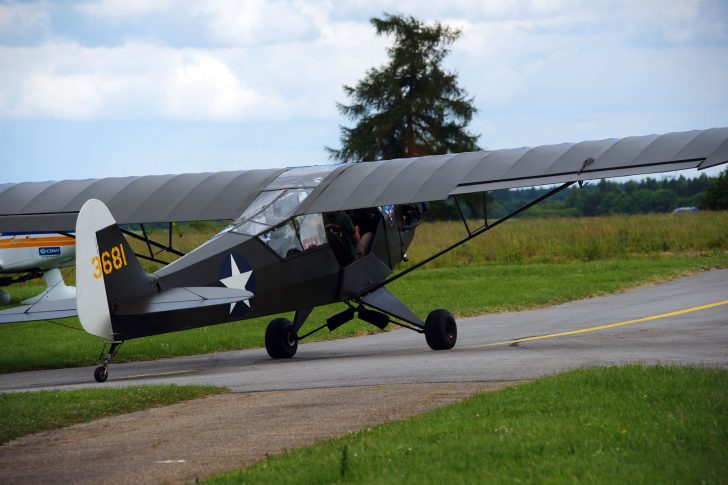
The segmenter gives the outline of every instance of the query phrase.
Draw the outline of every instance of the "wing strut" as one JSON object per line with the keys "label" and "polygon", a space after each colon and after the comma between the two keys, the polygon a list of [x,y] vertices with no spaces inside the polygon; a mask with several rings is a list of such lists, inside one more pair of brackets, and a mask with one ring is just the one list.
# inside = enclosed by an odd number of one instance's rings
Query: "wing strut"
{"label": "wing strut", "polygon": [[[143,242],[146,244],[149,253],[149,257],[143,254],[135,253],[137,257],[147,260],[165,265],[169,264],[169,261],[164,261],[157,258],[160,253],[167,252],[175,255],[181,257],[185,255],[185,253],[174,248],[172,239],[173,223],[169,222],[168,225],[168,243],[166,246],[150,238],[143,223],[139,225],[143,233],[143,237],[128,229],[120,228],[123,234]],[[159,249],[159,250],[155,252],[152,247]]]}
{"label": "wing strut", "polygon": [[575,181],[569,181],[557,187],[525,205],[489,224],[487,218],[487,207],[484,199],[484,224],[481,226],[471,231],[467,223],[466,219],[456,196],[455,201],[468,235],[464,238],[408,268],[385,280],[381,283],[371,288],[367,293],[372,292],[400,278],[439,257],[508,220],[514,217],[533,206],[567,188],[575,183]]}

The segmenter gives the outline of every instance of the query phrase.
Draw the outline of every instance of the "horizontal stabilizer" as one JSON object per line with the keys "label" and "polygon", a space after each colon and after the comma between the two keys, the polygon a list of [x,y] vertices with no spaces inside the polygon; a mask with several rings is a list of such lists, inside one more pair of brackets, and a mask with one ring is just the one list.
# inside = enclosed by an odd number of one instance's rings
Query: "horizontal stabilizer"
{"label": "horizontal stabilizer", "polygon": [[44,300],[32,305],[26,305],[0,311],[0,323],[7,323],[24,322],[44,320],[77,316],[76,298],[68,298],[60,300]]}
{"label": "horizontal stabilizer", "polygon": [[140,298],[125,304],[117,309],[116,315],[131,315],[155,313],[204,307],[217,305],[230,304],[248,300],[254,296],[252,292],[232,288],[216,287],[180,287],[166,290],[156,294]]}

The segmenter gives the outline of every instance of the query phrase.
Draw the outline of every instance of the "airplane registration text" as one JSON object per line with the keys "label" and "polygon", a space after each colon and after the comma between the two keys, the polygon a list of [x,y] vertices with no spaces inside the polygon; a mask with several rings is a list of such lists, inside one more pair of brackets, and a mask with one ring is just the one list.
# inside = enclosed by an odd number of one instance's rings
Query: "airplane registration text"
{"label": "airplane registration text", "polygon": [[100,256],[94,256],[91,261],[95,271],[93,275],[95,279],[99,279],[103,275],[108,275],[114,271],[118,270],[127,265],[123,244],[119,244],[118,246],[114,246],[110,251],[103,251]]}

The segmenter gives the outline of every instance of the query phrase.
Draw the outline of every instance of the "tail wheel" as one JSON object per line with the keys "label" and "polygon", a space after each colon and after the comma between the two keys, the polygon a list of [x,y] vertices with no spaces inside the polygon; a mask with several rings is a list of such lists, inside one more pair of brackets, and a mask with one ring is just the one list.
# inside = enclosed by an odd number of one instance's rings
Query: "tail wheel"
{"label": "tail wheel", "polygon": [[443,309],[438,309],[432,311],[428,316],[425,323],[425,334],[428,345],[434,350],[444,350],[451,349],[455,344],[457,340],[457,326],[454,318],[451,313]]}
{"label": "tail wheel", "polygon": [[272,359],[290,358],[294,356],[297,350],[298,344],[298,340],[292,322],[285,318],[276,318],[270,322],[266,329],[265,338],[265,344],[267,352]]}
{"label": "tail wheel", "polygon": [[100,366],[95,369],[94,373],[94,377],[97,382],[102,383],[100,382],[105,382],[108,378],[108,371],[107,367],[103,366]]}

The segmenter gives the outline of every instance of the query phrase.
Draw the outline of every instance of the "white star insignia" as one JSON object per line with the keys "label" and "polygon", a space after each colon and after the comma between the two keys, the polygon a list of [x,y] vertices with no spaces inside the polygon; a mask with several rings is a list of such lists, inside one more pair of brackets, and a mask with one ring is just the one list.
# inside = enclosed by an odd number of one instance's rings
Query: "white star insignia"
{"label": "white star insignia", "polygon": [[[221,279],[220,282],[226,287],[246,291],[246,286],[252,273],[252,270],[242,273],[240,271],[232,255],[230,255],[231,276]],[[230,303],[230,313],[232,313],[237,303],[238,302]],[[250,303],[247,299],[242,301],[250,308]]]}

